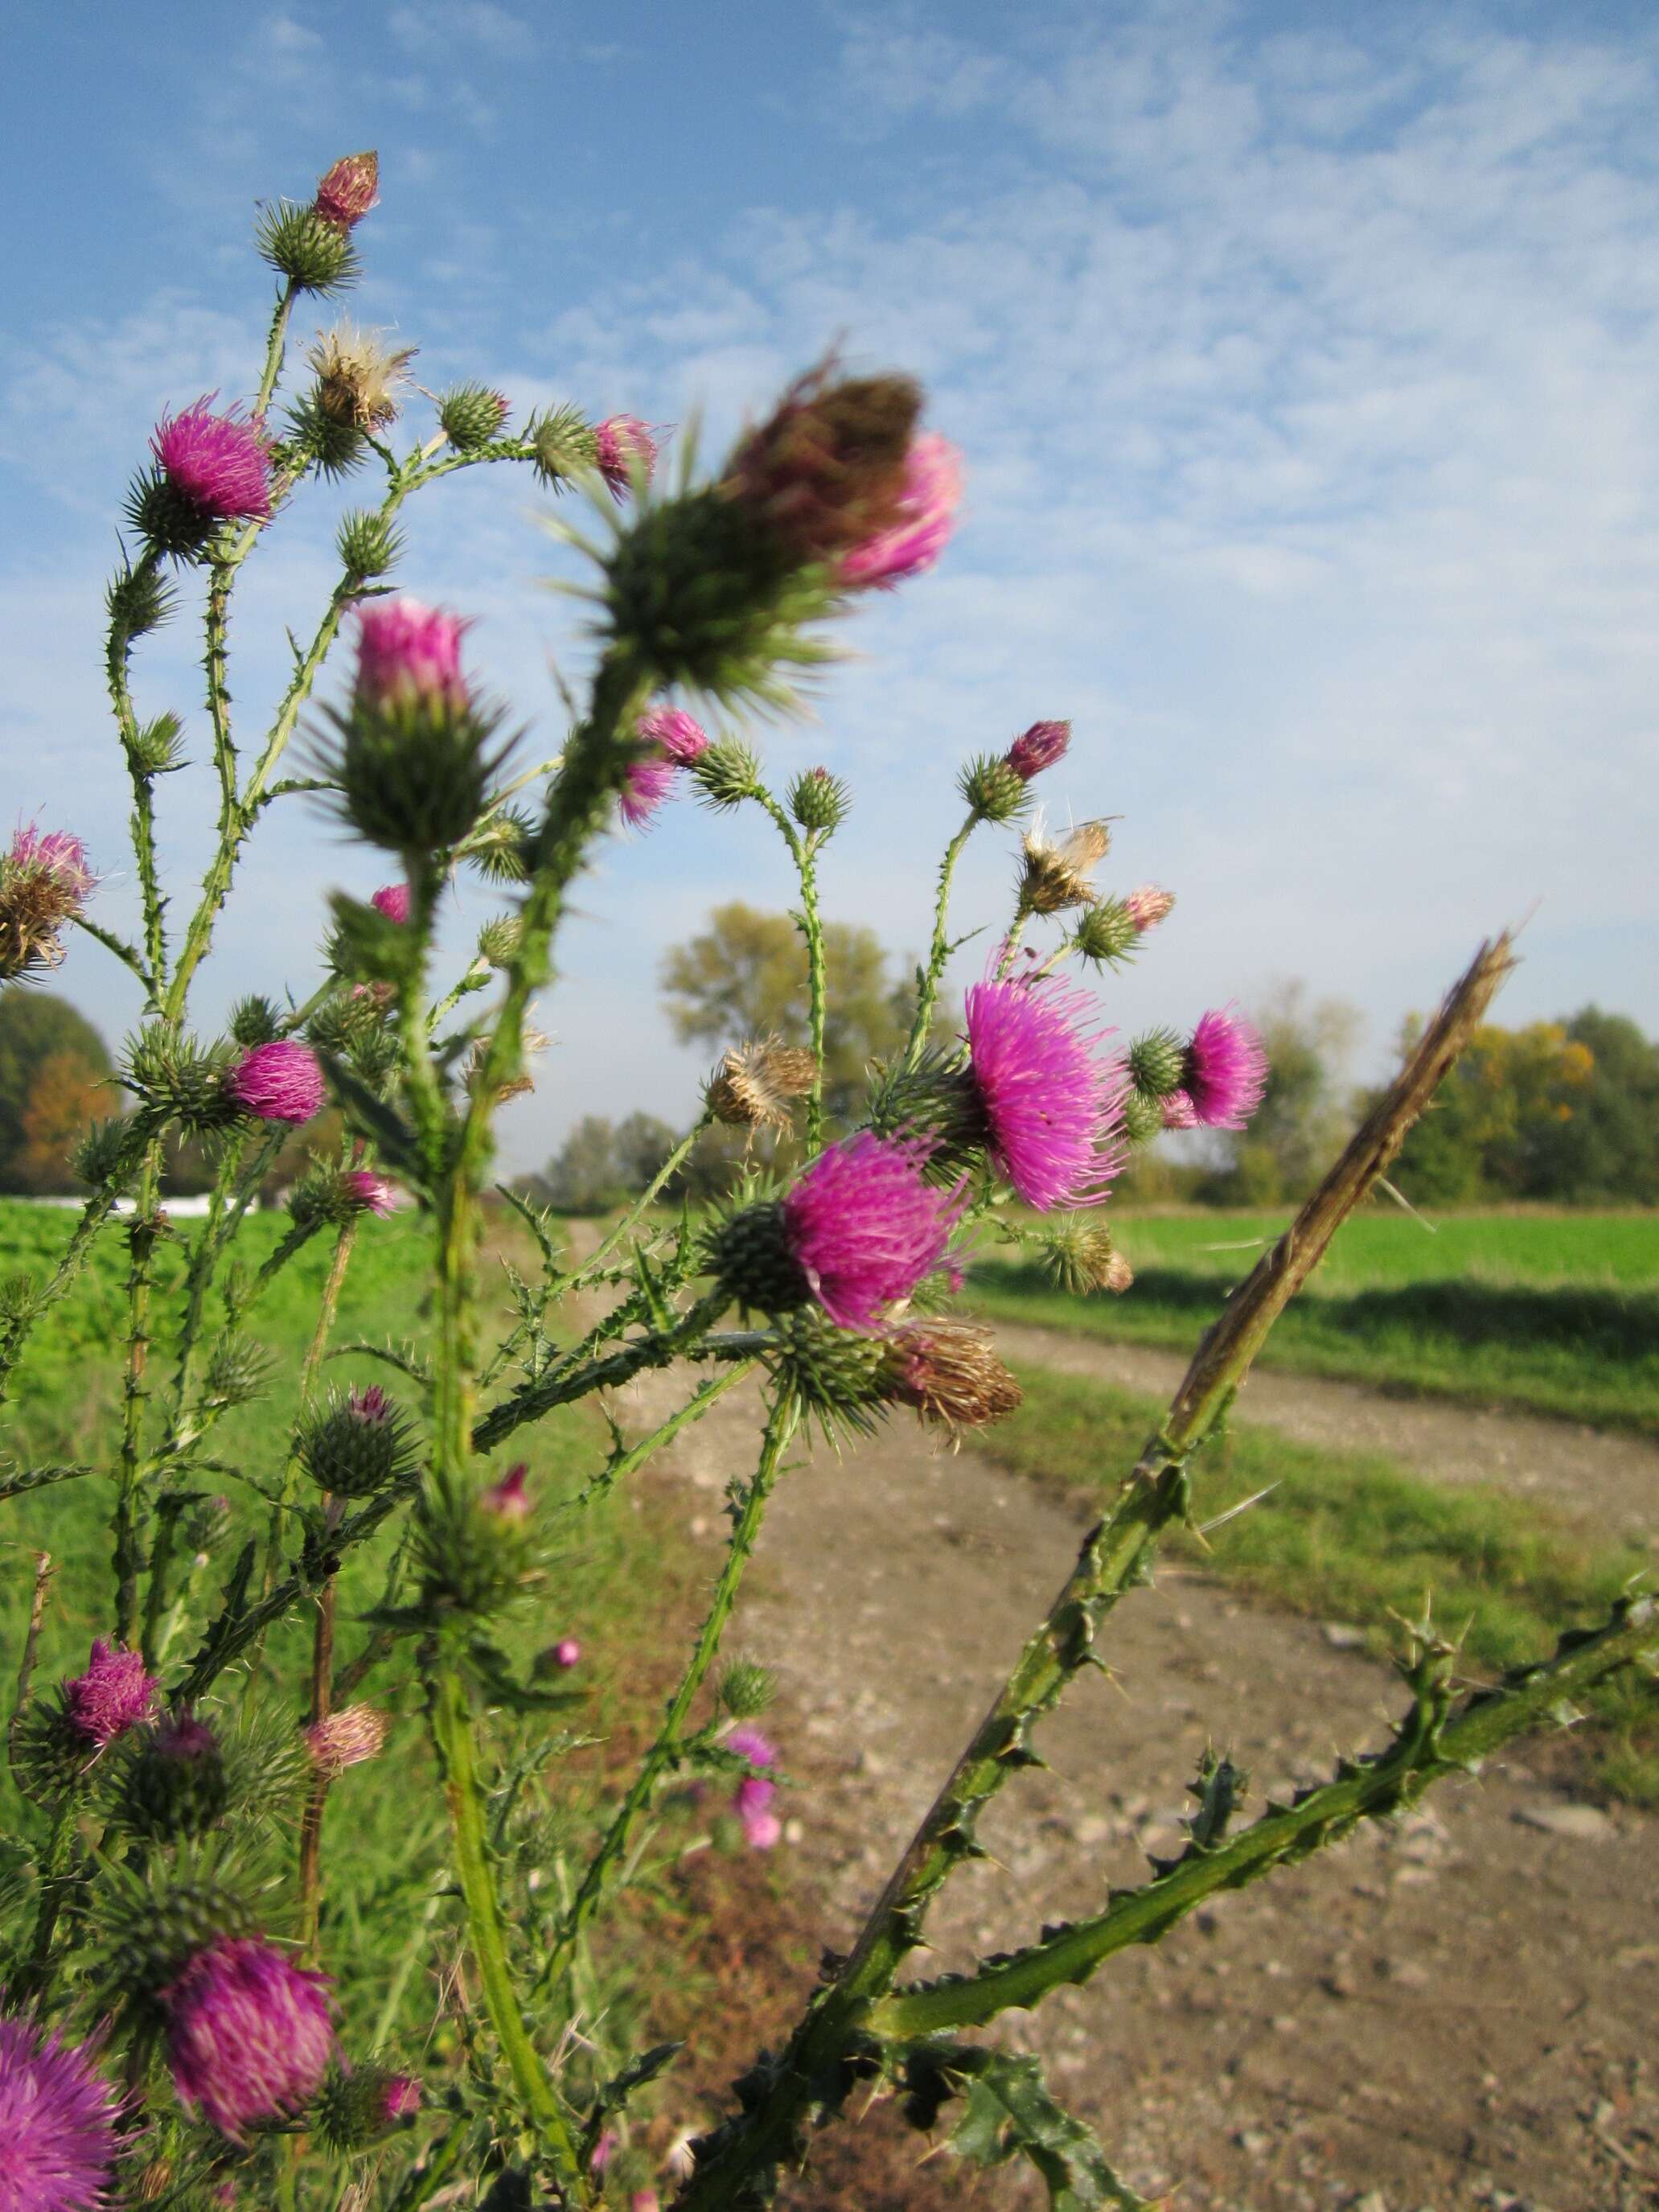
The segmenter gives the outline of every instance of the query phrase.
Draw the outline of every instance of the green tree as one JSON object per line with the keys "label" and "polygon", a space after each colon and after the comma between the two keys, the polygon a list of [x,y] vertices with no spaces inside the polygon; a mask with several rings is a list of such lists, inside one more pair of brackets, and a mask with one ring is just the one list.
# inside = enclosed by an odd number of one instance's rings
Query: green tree
{"label": "green tree", "polygon": [[540,1200],[572,1212],[601,1212],[644,1190],[654,1178],[679,1139],[672,1127],[649,1114],[636,1111],[618,1124],[599,1115],[586,1116],[573,1127],[560,1151],[530,1185]]}
{"label": "green tree", "polygon": [[1592,1005],[1574,1014],[1564,1025],[1569,1041],[1589,1053],[1593,1063],[1589,1079],[1569,1102],[1570,1111],[1537,1132],[1534,1152],[1532,1194],[1570,1204],[1659,1204],[1659,1048],[1629,1017],[1608,1013]]}
{"label": "green tree", "polygon": [[[112,1064],[109,1051],[97,1029],[64,998],[15,985],[0,994],[0,1190],[14,1193],[40,1188],[25,1158],[29,1141],[25,1124],[32,1094],[43,1068],[53,1059],[77,1063],[88,1085],[109,1073]],[[118,1095],[111,1091],[103,1110],[107,1115],[118,1109]]]}
{"label": "green tree", "polygon": [[[1581,1111],[1594,1086],[1595,1063],[1589,1046],[1558,1022],[1537,1022],[1516,1030],[1489,1024],[1478,1030],[1428,1112],[1412,1130],[1400,1155],[1394,1178],[1414,1202],[1451,1204],[1562,1195],[1552,1164],[1562,1134]],[[1402,1043],[1413,1044],[1422,1025],[1415,1017],[1405,1024]]]}

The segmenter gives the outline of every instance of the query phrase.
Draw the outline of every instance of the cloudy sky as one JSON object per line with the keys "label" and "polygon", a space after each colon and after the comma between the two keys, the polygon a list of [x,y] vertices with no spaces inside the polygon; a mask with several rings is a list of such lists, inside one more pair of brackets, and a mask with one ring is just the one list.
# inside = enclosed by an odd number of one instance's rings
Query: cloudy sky
{"label": "cloudy sky", "polygon": [[[1111,1007],[1127,1029],[1300,977],[1364,1009],[1370,1065],[1495,924],[1528,918],[1509,1019],[1601,1000],[1659,1029],[1655,585],[1659,582],[1658,21],[1645,6],[1201,4],[665,7],[645,0],[439,1],[29,8],[11,35],[0,161],[12,214],[0,380],[0,698],[8,813],[77,828],[107,877],[98,911],[120,924],[132,909],[124,783],[100,680],[98,623],[122,495],[157,415],[209,391],[246,396],[256,376],[272,281],[247,244],[260,199],[305,196],[337,154],[378,145],[384,203],[358,233],[367,269],[354,312],[419,347],[422,383],[480,376],[525,406],[556,397],[673,425],[701,410],[711,447],[826,346],[924,378],[933,418],[968,454],[966,522],[938,571],[858,617],[816,723],[767,735],[778,778],[820,759],[853,780],[858,807],[830,860],[827,907],[912,951],[923,937],[933,853],[959,817],[955,767],[1038,717],[1070,716],[1078,733],[1050,811],[1117,816],[1113,882],[1165,881],[1181,903]],[[657,962],[722,896],[784,907],[790,884],[763,824],[679,807],[600,855],[541,1018],[556,1040],[538,1096],[510,1109],[515,1164],[541,1159],[580,1112],[688,1109],[702,1061],[674,1047],[656,1001]],[[406,588],[475,615],[473,662],[551,752],[563,727],[552,671],[580,677],[579,623],[542,580],[568,568],[527,475],[495,470],[440,487],[411,508]],[[309,987],[324,890],[372,888],[379,872],[300,799],[267,816],[201,994],[204,1026],[240,989]],[[327,592],[337,497],[285,514],[250,567],[234,628],[236,705],[252,732]],[[141,654],[140,708],[184,711],[202,757],[196,643],[182,620]],[[207,855],[201,778],[163,785],[168,878],[179,913]],[[113,1037],[136,1011],[120,969],[81,939],[61,985]],[[963,927],[1005,915],[1011,859],[993,833],[963,872]]]}

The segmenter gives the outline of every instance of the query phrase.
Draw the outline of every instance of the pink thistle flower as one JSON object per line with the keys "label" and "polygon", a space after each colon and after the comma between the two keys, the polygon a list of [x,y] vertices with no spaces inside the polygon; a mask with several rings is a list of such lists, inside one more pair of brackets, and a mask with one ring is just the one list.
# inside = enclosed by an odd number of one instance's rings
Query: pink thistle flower
{"label": "pink thistle flower", "polygon": [[901,500],[902,520],[894,527],[878,532],[844,556],[840,565],[841,581],[852,588],[890,587],[934,565],[951,534],[962,493],[962,457],[957,448],[938,433],[925,433],[912,440],[905,460],[905,489]]}
{"label": "pink thistle flower", "polygon": [[647,2188],[634,2192],[630,2198],[630,2212],[660,2212],[660,2204],[658,2192],[653,2189]]}
{"label": "pink thistle flower", "polygon": [[1165,1097],[1161,1102],[1162,1123],[1164,1129],[1170,1131],[1190,1130],[1200,1126],[1198,1115],[1191,1097],[1183,1091],[1178,1089]]}
{"label": "pink thistle flower", "polygon": [[740,1815],[745,1840],[751,1849],[767,1850],[775,1848],[782,1837],[782,1823],[778,1815],[769,1810],[761,1810]]}
{"label": "pink thistle flower", "polygon": [[595,428],[595,465],[615,499],[619,501],[632,488],[636,471],[647,485],[652,479],[659,448],[650,425],[633,415],[620,415],[605,419]]}
{"label": "pink thistle flower", "polygon": [[268,447],[261,430],[233,413],[214,414],[210,394],[175,416],[164,418],[152,436],[150,449],[172,487],[204,515],[217,520],[265,519],[270,514]]}
{"label": "pink thistle flower", "polygon": [[672,793],[677,769],[690,766],[708,749],[709,740],[704,729],[690,714],[678,708],[659,708],[641,714],[635,727],[638,737],[654,750],[640,754],[629,766],[618,804],[622,817],[630,828],[642,828]]}
{"label": "pink thistle flower", "polygon": [[804,1171],[781,1203],[788,1247],[823,1310],[841,1327],[866,1330],[876,1328],[887,1308],[908,1298],[924,1279],[941,1264],[966,1198],[963,1187],[945,1193],[927,1182],[921,1171],[931,1149],[926,1141],[883,1137],[866,1129],[822,1152]]}
{"label": "pink thistle flower", "polygon": [[659,744],[667,757],[678,765],[689,766],[708,750],[710,742],[704,729],[693,716],[682,709],[659,708],[640,715],[636,730],[641,738]]}
{"label": "pink thistle flower", "polygon": [[373,908],[394,924],[404,925],[409,921],[411,908],[411,893],[408,884],[398,883],[383,885],[373,894],[370,902]]}
{"label": "pink thistle flower", "polygon": [[378,202],[378,155],[372,149],[337,160],[319,181],[313,204],[317,215],[341,232],[349,232]]}
{"label": "pink thistle flower", "polygon": [[529,1468],[525,1462],[513,1464],[505,1476],[483,1491],[480,1501],[484,1510],[503,1522],[520,1523],[528,1520],[534,1510],[527,1484]]}
{"label": "pink thistle flower", "polygon": [[356,1419],[368,1424],[378,1425],[391,1420],[394,1410],[392,1402],[381,1387],[377,1385],[352,1386],[348,1393],[348,1409]]}
{"label": "pink thistle flower", "polygon": [[630,762],[625,772],[623,787],[618,797],[619,813],[629,827],[640,830],[648,823],[672,792],[676,780],[676,764],[666,757],[642,756]]}
{"label": "pink thistle flower", "polygon": [[342,1180],[342,1188],[356,1206],[379,1218],[386,1218],[396,1209],[397,1187],[386,1178],[369,1170],[355,1170],[346,1172]]}
{"label": "pink thistle flower", "polygon": [[90,2063],[89,2045],[70,2046],[27,2017],[0,2018],[0,2212],[98,2212],[107,2204],[112,2166],[121,2146],[121,2100]]}
{"label": "pink thistle flower", "polygon": [[460,665],[460,644],[468,624],[461,618],[427,606],[410,597],[402,596],[374,602],[359,611],[358,665],[356,690],[358,704],[378,708],[405,702],[433,702],[459,708],[467,705],[467,691]]}
{"label": "pink thistle flower", "polygon": [[387,2078],[381,2096],[381,2117],[385,2125],[391,2126],[413,2116],[420,2109],[422,2100],[422,2085],[417,2078],[404,2074],[393,2074]]}
{"label": "pink thistle flower", "polygon": [[251,1048],[227,1079],[227,1090],[238,1104],[258,1119],[300,1125],[316,1115],[324,1103],[325,1085],[320,1063],[309,1048],[294,1040],[277,1040]]}
{"label": "pink thistle flower", "polygon": [[580,1662],[581,1656],[581,1646],[578,1639],[573,1637],[568,1637],[558,1641],[552,1648],[553,1659],[558,1667],[564,1669],[573,1668]]}
{"label": "pink thistle flower", "polygon": [[621,2146],[621,2138],[617,2130],[608,2128],[603,2131],[596,2142],[590,2157],[590,2170],[596,2174],[604,2172],[611,2162]]}
{"label": "pink thistle flower", "polygon": [[202,2116],[229,2139],[240,2142],[252,2122],[289,2117],[313,2097],[324,2081],[333,2043],[326,1977],[295,1966],[284,1954],[259,1938],[222,1939],[195,1954],[177,1979],[161,1994],[168,2013],[168,2059],[176,2092],[188,2113]]}
{"label": "pink thistle flower", "polygon": [[1097,1012],[1088,994],[1051,978],[998,981],[989,974],[966,995],[965,1017],[972,1078],[988,1125],[990,1156],[999,1172],[1027,1203],[1043,1212],[1058,1206],[1099,1203],[1122,1164],[1120,1133],[1125,1080],[1121,1069],[1101,1055],[1104,1033],[1093,1025]]}
{"label": "pink thistle flower", "polygon": [[1006,757],[1006,763],[1023,781],[1029,782],[1035,775],[1058,762],[1067,751],[1071,738],[1071,723],[1064,720],[1042,720],[1033,724],[1012,742]]}
{"label": "pink thistle flower", "polygon": [[1172,909],[1176,901],[1173,894],[1157,886],[1143,885],[1125,895],[1121,902],[1137,930],[1143,934],[1164,919]]}
{"label": "pink thistle flower", "polygon": [[361,1703],[347,1706],[308,1726],[302,1734],[316,1771],[328,1779],[334,1779],[349,1767],[377,1757],[384,1747],[390,1727],[386,1715],[369,1705]]}
{"label": "pink thistle flower", "polygon": [[100,1637],[93,1641],[88,1670],[64,1684],[64,1714],[70,1727],[100,1749],[151,1714],[160,1683],[147,1674],[141,1654]]}
{"label": "pink thistle flower", "polygon": [[1249,1024],[1227,1009],[1206,1012],[1194,1030],[1188,1047],[1182,1087],[1198,1126],[1230,1130],[1243,1130],[1261,1100],[1268,1074],[1268,1062],[1259,1036]]}
{"label": "pink thistle flower", "polygon": [[87,860],[85,848],[81,840],[70,832],[59,830],[42,832],[33,823],[17,828],[8,855],[10,866],[16,871],[38,871],[50,878],[54,886],[77,908],[94,887],[95,879]]}
{"label": "pink thistle flower", "polygon": [[725,1748],[747,1759],[750,1765],[758,1768],[769,1768],[778,1764],[779,1752],[775,1744],[758,1729],[745,1723],[734,1728],[725,1739]]}

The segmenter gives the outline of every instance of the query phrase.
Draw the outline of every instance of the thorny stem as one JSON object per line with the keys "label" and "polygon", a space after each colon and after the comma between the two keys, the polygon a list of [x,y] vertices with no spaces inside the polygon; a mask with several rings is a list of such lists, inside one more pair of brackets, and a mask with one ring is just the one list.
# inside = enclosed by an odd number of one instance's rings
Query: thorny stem
{"label": "thorny stem", "polygon": [[477,1420],[471,1436],[475,1450],[489,1450],[526,1422],[537,1419],[552,1408],[601,1389],[616,1388],[647,1368],[662,1367],[693,1352],[698,1341],[728,1308],[731,1300],[725,1292],[716,1290],[689,1309],[672,1329],[635,1340],[608,1358],[571,1369],[562,1367],[526,1383]]}
{"label": "thorny stem", "polygon": [[[298,1410],[301,1418],[310,1404],[316,1377],[333,1325],[356,1233],[356,1216],[352,1216],[341,1224],[320,1297],[317,1318],[299,1377]],[[272,1592],[282,1557],[283,1536],[297,1497],[301,1470],[297,1454],[290,1448],[284,1464],[278,1504],[273,1508],[268,1530],[261,1589],[268,1598]]]}
{"label": "thorny stem", "polygon": [[553,1987],[579,1938],[598,1909],[627,1850],[636,1822],[648,1806],[660,1777],[674,1760],[693,1704],[715,1659],[797,1419],[793,1402],[781,1398],[769,1413],[756,1473],[734,1504],[732,1534],[722,1569],[683,1678],[668,1706],[663,1727],[640,1765],[634,1782],[589,1864],[537,1981],[538,1995]]}
{"label": "thorny stem", "polygon": [[149,1319],[151,1292],[150,1256],[163,1228],[158,1215],[161,1144],[153,1139],[147,1151],[137,1195],[137,1210],[129,1229],[130,1267],[126,1287],[128,1312],[126,1371],[124,1387],[123,1431],[117,1479],[118,1491],[113,1527],[117,1639],[131,1645],[137,1623],[138,1583],[143,1564],[138,1489],[142,1455],[145,1372],[149,1346]]}
{"label": "thorny stem", "polygon": [[907,1064],[913,1067],[918,1064],[927,1043],[944,969],[949,955],[948,920],[953,876],[959,859],[981,816],[972,808],[946,848],[940,864],[932,940],[927,963],[920,979],[916,1009],[906,1051]]}
{"label": "thorny stem", "polygon": [[[331,1779],[326,1770],[319,1764],[313,1776],[301,1818],[298,1866],[301,1941],[309,1958],[315,1959],[319,1922],[322,1831]],[[330,1575],[319,1593],[313,1632],[309,1720],[313,1726],[329,1718],[331,1705],[337,1579]]]}
{"label": "thorny stem", "polygon": [[[137,746],[137,726],[130,690],[131,633],[118,610],[112,612],[106,644],[106,682],[132,784],[133,805],[130,824],[143,915],[145,953],[149,971],[147,989],[153,1002],[165,985],[167,954],[163,920],[166,902],[160,890],[155,846],[152,778],[141,762]],[[131,574],[135,583],[153,574],[161,566],[161,556],[148,548]]]}
{"label": "thorny stem", "polygon": [[704,1382],[696,1392],[644,1438],[611,1460],[560,1509],[573,1511],[582,1510],[629,1477],[688,1426],[697,1421],[718,1399],[749,1376],[751,1363],[746,1359],[732,1365],[723,1374]]}
{"label": "thorny stem", "polygon": [[802,836],[773,794],[757,783],[751,794],[775,823],[789,849],[801,887],[801,912],[795,918],[807,952],[809,1041],[815,1064],[814,1079],[805,1103],[805,1142],[809,1155],[821,1150],[823,1137],[823,1047],[826,1011],[826,967],[824,938],[817,900],[815,832]]}

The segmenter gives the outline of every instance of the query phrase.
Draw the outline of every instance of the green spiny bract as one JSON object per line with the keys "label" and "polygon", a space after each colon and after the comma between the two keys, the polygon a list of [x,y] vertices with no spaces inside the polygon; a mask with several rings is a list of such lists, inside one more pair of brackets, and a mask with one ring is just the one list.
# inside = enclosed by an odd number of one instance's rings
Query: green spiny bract
{"label": "green spiny bract", "polygon": [[469,841],[461,854],[488,882],[525,883],[531,874],[537,837],[537,827],[526,812],[512,805],[496,805]]}
{"label": "green spiny bract", "polygon": [[1139,1146],[1150,1142],[1162,1132],[1164,1122],[1160,1102],[1131,1086],[1125,1093],[1122,1103],[1121,1126],[1124,1137],[1132,1146]]}
{"label": "green spiny bract", "polygon": [[[422,950],[419,937],[408,925],[396,922],[372,904],[337,891],[329,897],[333,922],[325,945],[325,957],[336,973],[353,982],[395,982],[418,970]],[[354,1030],[361,1026],[362,999],[349,999],[341,1018]],[[315,1016],[311,1032],[317,1035]]]}
{"label": "green spiny bract", "polygon": [[341,293],[356,281],[358,260],[349,232],[324,219],[313,206],[283,200],[262,211],[255,238],[260,257],[300,290],[325,295]]}
{"label": "green spiny bract", "polygon": [[767,1353],[767,1364],[805,1421],[816,1420],[829,1441],[848,1432],[869,1433],[878,1425],[878,1411],[886,1398],[887,1347],[884,1338],[837,1328],[815,1304],[801,1304],[795,1310],[778,1315],[774,1322],[775,1346]]}
{"label": "green spiny bract", "polygon": [[1129,1048],[1127,1063],[1133,1087],[1146,1097],[1162,1100],[1181,1086],[1185,1062],[1185,1050],[1176,1034],[1166,1028],[1150,1031],[1133,1041]]}
{"label": "green spiny bract", "polygon": [[927,1138],[933,1145],[924,1171],[931,1181],[951,1182],[982,1154],[989,1133],[984,1110],[970,1072],[964,1066],[954,1066],[944,1052],[928,1047],[914,1066],[901,1059],[876,1073],[868,1105],[868,1125],[882,1136]]}
{"label": "green spiny bract", "polygon": [[404,550],[404,536],[387,517],[372,509],[350,512],[342,519],[337,536],[337,548],[343,568],[354,580],[368,580],[386,574],[397,563]]}
{"label": "green spiny bract", "polygon": [[9,1734],[9,1762],[13,1779],[21,1794],[37,1804],[55,1808],[82,1786],[94,1772],[101,1755],[100,1748],[69,1722],[61,1692],[48,1699],[34,1698],[15,1717]]}
{"label": "green spiny bract", "polygon": [[230,1788],[223,1753],[214,1729],[184,1711],[154,1725],[131,1731],[122,1741],[112,1796],[111,1818],[131,1835],[153,1841],[171,1842],[203,1836],[220,1821],[230,1805]]}
{"label": "green spiny bract", "polygon": [[821,767],[805,770],[793,780],[787,794],[788,810],[799,825],[810,832],[826,836],[843,822],[850,807],[850,793],[846,782]]}
{"label": "green spiny bract", "polygon": [[167,620],[177,607],[176,589],[155,562],[124,563],[106,587],[106,602],[110,629],[129,641],[150,633]]}
{"label": "green spiny bract", "polygon": [[523,440],[532,447],[533,465],[543,483],[556,489],[579,474],[597,468],[598,442],[595,432],[579,409],[568,404],[536,411],[524,427]]}
{"label": "green spiny bract", "polygon": [[[385,1010],[373,993],[343,989],[333,993],[310,1013],[305,1025],[305,1036],[318,1048],[343,1057],[351,1056],[360,1038],[383,1029]],[[330,951],[325,954],[335,964]]]}
{"label": "green spiny bract", "polygon": [[358,1205],[345,1186],[341,1169],[331,1164],[317,1160],[290,1189],[287,1201],[289,1214],[296,1229],[342,1224],[358,1212]]}
{"label": "green spiny bract", "polygon": [[329,713],[340,744],[326,766],[340,795],[341,810],[356,830],[370,842],[406,858],[422,858],[459,843],[473,830],[488,803],[491,784],[510,747],[491,745],[503,719],[498,711],[437,698],[414,696],[374,704],[355,701],[346,710]]}
{"label": "green spiny bract", "polygon": [[176,714],[166,711],[148,723],[137,726],[125,742],[131,770],[148,782],[162,775],[176,772],[186,764],[183,757],[183,726]]}
{"label": "green spiny bract", "polygon": [[232,1328],[226,1328],[213,1344],[204,1376],[204,1404],[222,1410],[254,1402],[265,1394],[276,1364],[275,1356],[266,1346]]}
{"label": "green spiny bract", "polygon": [[522,934],[522,926],[519,917],[513,915],[502,915],[484,924],[480,930],[477,942],[477,955],[494,969],[506,969],[516,955]]}
{"label": "green spiny bract", "polygon": [[234,1063],[231,1049],[222,1043],[203,1048],[194,1038],[157,1022],[142,1027],[128,1044],[120,1079],[153,1116],[179,1124],[189,1135],[210,1135],[231,1127],[240,1117],[240,1110],[225,1088],[225,1079]]}
{"label": "green spiny bract", "polygon": [[346,2154],[364,2148],[387,2135],[402,2116],[401,2111],[389,2109],[407,2077],[371,2063],[348,2069],[337,2063],[331,2067],[313,2105],[311,2115],[320,2137],[332,2150]]}
{"label": "green spiny bract", "polygon": [[794,698],[786,672],[816,667],[830,657],[827,647],[803,635],[805,627],[831,614],[837,601],[825,570],[793,565],[777,539],[718,490],[708,489],[640,506],[630,527],[623,528],[605,567],[605,601],[611,635],[629,655],[641,678],[663,687],[681,684],[728,705],[755,702],[787,708]]}
{"label": "green spiny bract", "polygon": [[231,1037],[246,1050],[276,1040],[285,1033],[285,1019],[268,997],[255,994],[240,1000],[232,1008],[228,1024]]}
{"label": "green spiny bract", "polygon": [[962,771],[957,782],[963,799],[978,820],[1002,825],[1018,819],[1030,805],[1030,796],[1027,781],[1009,764],[1005,756],[983,754],[973,758]]}
{"label": "green spiny bract", "polygon": [[416,1441],[410,1418],[376,1386],[366,1390],[331,1391],[323,1402],[307,1410],[296,1430],[294,1450],[302,1466],[324,1492],[354,1499],[373,1497],[409,1477],[416,1464]]}
{"label": "green spiny bract", "polygon": [[72,1170],[79,1180],[95,1189],[118,1178],[118,1191],[131,1184],[137,1177],[138,1160],[131,1146],[127,1119],[118,1116],[93,1123],[81,1138],[71,1156]]}
{"label": "green spiny bract", "polygon": [[1110,1231],[1103,1221],[1086,1213],[1076,1213],[1049,1221],[1040,1234],[1036,1247],[1040,1262],[1060,1285],[1073,1295],[1085,1295],[1102,1288],[1119,1293],[1129,1287],[1133,1272],[1115,1247]]}
{"label": "green spiny bract", "polygon": [[776,1681],[769,1669],[752,1661],[735,1659],[727,1665],[718,1681],[718,1697],[724,1710],[736,1720],[757,1719],[775,1702]]}
{"label": "green spiny bract", "polygon": [[527,1522],[492,1510],[483,1498],[434,1498],[427,1500],[416,1527],[413,1548],[419,1595],[414,1612],[424,1625],[437,1626],[458,1617],[482,1620],[501,1615],[524,1595],[540,1562],[533,1529]]}
{"label": "green spiny bract", "polygon": [[1115,965],[1132,956],[1142,933],[1127,906],[1117,898],[1107,898],[1087,908],[1079,920],[1073,934],[1073,945],[1082,957],[1097,966]]}
{"label": "green spiny bract", "polygon": [[274,456],[279,465],[314,465],[324,477],[334,480],[348,474],[367,458],[370,449],[364,434],[354,427],[334,421],[322,409],[313,391],[291,404],[287,416],[287,435]]}
{"label": "green spiny bract", "polygon": [[129,524],[155,553],[189,564],[198,561],[221,526],[219,520],[179,491],[159,468],[146,471],[136,479],[126,497],[125,510]]}
{"label": "green spiny bract", "polygon": [[811,1296],[811,1284],[789,1245],[782,1206],[776,1200],[763,1200],[733,1211],[710,1232],[707,1248],[708,1269],[742,1308],[775,1315],[790,1312],[806,1304]]}
{"label": "green spiny bract", "polygon": [[447,390],[438,399],[438,419],[451,443],[462,451],[475,451],[501,434],[507,416],[507,402],[502,394],[476,382],[466,382]]}
{"label": "green spiny bract", "polygon": [[713,742],[690,766],[689,772],[698,785],[703,802],[717,811],[729,811],[756,797],[761,789],[759,757],[753,749],[739,739],[724,739]]}
{"label": "green spiny bract", "polygon": [[222,1940],[250,1937],[261,1932],[250,1902],[235,1889],[208,1875],[175,1880],[157,1872],[148,1881],[124,1873],[118,1881],[103,1886],[101,1988],[122,1996],[142,2012],[152,2006],[196,1954]]}

